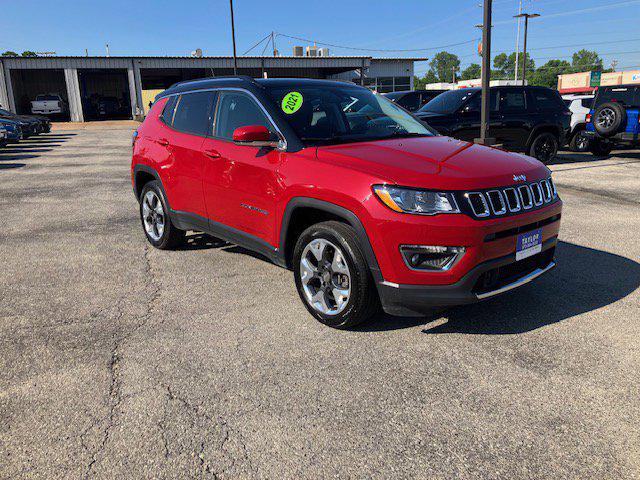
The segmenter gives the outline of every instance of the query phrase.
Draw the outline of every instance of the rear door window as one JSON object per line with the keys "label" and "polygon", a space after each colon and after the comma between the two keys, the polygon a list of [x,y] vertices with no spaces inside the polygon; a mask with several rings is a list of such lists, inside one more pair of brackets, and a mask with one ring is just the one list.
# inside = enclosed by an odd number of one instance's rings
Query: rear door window
{"label": "rear door window", "polygon": [[581,99],[581,103],[582,107],[587,109],[591,109],[593,104],[594,99],[592,98],[583,98],[585,99]]}
{"label": "rear door window", "polygon": [[523,113],[526,107],[524,91],[519,89],[510,89],[506,90],[500,90],[499,111],[501,113]]}
{"label": "rear door window", "polygon": [[177,103],[173,120],[173,128],[182,132],[198,135],[206,135],[212,123],[212,113],[215,96],[215,92],[207,91],[203,92],[198,92],[182,94],[179,98]]}
{"label": "rear door window", "polygon": [[239,92],[231,92],[227,91],[220,94],[215,119],[215,123],[214,136],[228,140],[232,140],[234,131],[238,128],[244,126],[260,125],[264,126],[272,132],[272,136],[275,138],[274,128],[265,114],[259,106],[249,95]]}
{"label": "rear door window", "polygon": [[162,113],[160,117],[163,122],[168,126],[172,126],[176,102],[178,97],[176,96],[170,96],[166,102]]}

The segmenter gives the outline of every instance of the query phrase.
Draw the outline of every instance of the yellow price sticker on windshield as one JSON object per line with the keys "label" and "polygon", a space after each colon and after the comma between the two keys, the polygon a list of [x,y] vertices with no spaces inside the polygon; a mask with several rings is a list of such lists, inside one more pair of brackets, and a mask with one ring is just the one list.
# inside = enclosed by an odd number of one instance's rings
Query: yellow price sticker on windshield
{"label": "yellow price sticker on windshield", "polygon": [[282,110],[287,114],[293,114],[297,112],[301,107],[303,103],[303,96],[298,92],[293,91],[285,95],[282,101],[281,106]]}

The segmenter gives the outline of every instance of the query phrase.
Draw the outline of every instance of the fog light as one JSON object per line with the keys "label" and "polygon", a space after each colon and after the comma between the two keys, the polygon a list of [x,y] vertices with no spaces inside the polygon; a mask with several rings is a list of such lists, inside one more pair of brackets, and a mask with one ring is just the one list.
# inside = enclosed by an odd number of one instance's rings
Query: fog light
{"label": "fog light", "polygon": [[466,247],[435,246],[412,245],[404,245],[400,247],[403,258],[408,267],[413,270],[440,271],[445,271],[450,269],[463,255]]}

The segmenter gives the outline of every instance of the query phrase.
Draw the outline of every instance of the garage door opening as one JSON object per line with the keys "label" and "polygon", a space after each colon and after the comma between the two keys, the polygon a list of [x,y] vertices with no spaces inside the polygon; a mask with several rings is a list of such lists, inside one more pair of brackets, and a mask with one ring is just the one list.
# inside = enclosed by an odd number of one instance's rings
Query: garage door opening
{"label": "garage door opening", "polygon": [[127,69],[103,69],[97,70],[83,69],[78,71],[78,76],[84,119],[89,121],[96,120],[132,119],[131,101]]}
{"label": "garage door opening", "polygon": [[180,69],[176,68],[164,69],[147,68],[141,69],[142,99],[145,115],[147,114],[154,100],[156,95],[178,82],[202,78],[211,77],[212,73],[210,69]]}
{"label": "garage door opening", "polygon": [[[11,80],[13,87],[16,112],[22,115],[29,115],[33,114],[44,115],[55,121],[69,121],[69,107],[64,73],[63,69],[11,69]],[[47,112],[40,111],[44,101],[46,101]],[[59,97],[63,102],[57,102]],[[38,101],[39,105],[31,103]]]}

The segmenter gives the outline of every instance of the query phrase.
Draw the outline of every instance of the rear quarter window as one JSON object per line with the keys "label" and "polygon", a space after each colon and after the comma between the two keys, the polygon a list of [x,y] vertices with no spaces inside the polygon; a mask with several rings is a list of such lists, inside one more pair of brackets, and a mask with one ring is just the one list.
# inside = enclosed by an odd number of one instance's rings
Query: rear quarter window
{"label": "rear quarter window", "polygon": [[170,96],[164,106],[164,108],[161,115],[160,114],[160,118],[167,126],[172,126],[176,102],[178,97],[176,96]]}
{"label": "rear quarter window", "polygon": [[534,108],[541,111],[549,111],[566,110],[566,106],[557,92],[549,89],[531,89],[531,96]]}
{"label": "rear quarter window", "polygon": [[628,86],[622,86],[618,87],[609,87],[599,90],[595,106],[610,102],[620,103],[626,107],[635,106],[635,107],[640,106],[640,90],[638,87]]}

